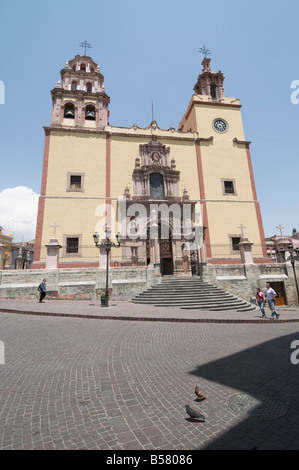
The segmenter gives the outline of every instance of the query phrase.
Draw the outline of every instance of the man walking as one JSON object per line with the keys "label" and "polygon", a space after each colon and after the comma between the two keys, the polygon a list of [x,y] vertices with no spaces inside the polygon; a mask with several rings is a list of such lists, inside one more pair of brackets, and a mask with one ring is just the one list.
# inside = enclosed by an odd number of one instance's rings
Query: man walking
{"label": "man walking", "polygon": [[39,303],[42,303],[44,298],[46,295],[46,279],[43,279],[43,280],[40,284],[38,288],[39,292],[40,292],[40,296]]}
{"label": "man walking", "polygon": [[275,314],[277,319],[279,318],[279,314],[277,312],[275,308],[275,298],[277,297],[277,293],[271,287],[269,282],[267,282],[266,285],[266,293],[267,297],[268,305],[272,313],[270,319],[274,320],[274,316]]}

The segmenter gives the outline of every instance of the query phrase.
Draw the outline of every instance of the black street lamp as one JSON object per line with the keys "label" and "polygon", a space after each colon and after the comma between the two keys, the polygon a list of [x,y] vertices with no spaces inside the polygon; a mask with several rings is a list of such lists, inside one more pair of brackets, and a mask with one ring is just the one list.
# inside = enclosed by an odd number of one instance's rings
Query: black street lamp
{"label": "black street lamp", "polygon": [[[290,254],[290,260],[293,270],[296,287],[298,299],[299,302],[299,291],[297,279],[295,267],[295,259],[293,253],[294,252],[293,247],[292,245],[289,245],[288,250]],[[299,251],[295,250],[297,254],[299,253],[297,252]]]}
{"label": "black street lamp", "polygon": [[110,240],[111,230],[107,228],[105,231],[106,235],[106,238],[104,242],[99,243],[99,236],[97,232],[93,235],[94,241],[96,247],[100,246],[101,247],[105,247],[106,251],[107,258],[106,271],[106,279],[105,300],[105,307],[108,307],[108,299],[109,291],[108,287],[109,269],[109,254],[112,247],[117,248],[121,247],[121,242],[120,238],[119,233],[116,235],[117,243],[118,244],[116,244]]}

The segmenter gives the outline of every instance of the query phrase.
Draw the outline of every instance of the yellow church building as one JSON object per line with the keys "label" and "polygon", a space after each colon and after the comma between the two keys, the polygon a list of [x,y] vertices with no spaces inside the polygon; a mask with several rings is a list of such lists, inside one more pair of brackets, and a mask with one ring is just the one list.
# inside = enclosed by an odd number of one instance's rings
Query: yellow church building
{"label": "yellow church building", "polygon": [[38,269],[46,267],[46,246],[54,234],[61,246],[58,268],[105,267],[105,256],[93,243],[93,233],[104,239],[107,228],[112,230],[112,240],[119,231],[122,241],[120,249],[111,249],[110,265],[116,267],[144,267],[160,264],[161,275],[195,274],[200,263],[215,264],[241,264],[239,243],[246,238],[251,243],[254,264],[268,262],[262,219],[256,192],[250,152],[250,142],[245,140],[239,99],[224,96],[223,73],[211,71],[209,58],[203,59],[201,72],[194,87],[194,92],[177,128],[161,129],[155,120],[143,129],[136,124],[129,128],[109,125],[109,97],[105,92],[104,79],[98,65],[88,56],[78,56],[66,63],[56,87],[52,91],[52,109],[51,124],[45,128],[45,142],[41,189],[36,230],[35,257],[32,268]]}

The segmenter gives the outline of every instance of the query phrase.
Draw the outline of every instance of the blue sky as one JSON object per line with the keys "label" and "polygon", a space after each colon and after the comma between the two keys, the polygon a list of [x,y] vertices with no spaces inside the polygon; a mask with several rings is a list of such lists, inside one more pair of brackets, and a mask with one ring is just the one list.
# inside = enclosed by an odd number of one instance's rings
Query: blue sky
{"label": "blue sky", "polygon": [[[86,2],[71,0],[46,2],[42,0],[10,1],[0,0],[0,44],[1,58],[0,79],[5,85],[5,104],[0,104],[0,225],[15,232],[15,238],[34,236],[35,226],[31,229],[21,224],[22,200],[25,190],[36,206],[36,198],[31,195],[40,191],[44,139],[43,126],[49,125],[51,114],[51,89],[55,87],[66,61],[83,52],[78,45],[86,39],[94,47],[88,52],[99,65],[105,79],[106,92],[110,97],[110,125],[127,126],[136,123],[140,126],[147,126],[151,120],[151,104],[154,99],[154,116],[161,128],[177,127],[193,93],[193,87],[201,70],[201,54],[197,51],[205,44],[212,53],[212,70],[221,70],[226,78],[224,84],[226,96],[240,98],[246,139],[252,141],[251,152],[258,196],[260,202],[266,237],[278,233],[277,225],[284,224],[289,235],[295,226],[299,231],[298,191],[299,155],[299,104],[291,104],[291,82],[299,80],[298,35],[299,4],[296,0],[276,1],[215,0],[209,3],[201,0],[153,0],[149,2],[142,0],[90,0]],[[19,206],[13,222],[8,218],[3,220],[1,197],[5,190],[23,186],[19,193],[21,200],[12,198],[11,214]],[[5,201],[7,214],[7,192]]]}

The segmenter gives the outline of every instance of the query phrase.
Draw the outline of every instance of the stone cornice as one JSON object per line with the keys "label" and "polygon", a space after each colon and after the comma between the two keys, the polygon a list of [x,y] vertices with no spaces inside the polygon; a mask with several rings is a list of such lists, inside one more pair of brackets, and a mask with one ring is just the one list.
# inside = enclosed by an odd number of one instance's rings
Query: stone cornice
{"label": "stone cornice", "polygon": [[200,137],[196,139],[196,142],[211,142],[215,139],[213,138],[215,137],[211,136],[207,138]]}
{"label": "stone cornice", "polygon": [[62,95],[70,97],[72,96],[76,98],[80,97],[84,98],[88,97],[92,99],[101,97],[105,98],[108,103],[110,103],[110,97],[104,92],[89,93],[83,90],[75,90],[77,91],[62,89],[64,88],[57,88],[57,87],[51,90],[51,94],[52,96],[57,95]]}
{"label": "stone cornice", "polygon": [[224,107],[235,108],[240,109],[242,106],[243,105],[230,103],[219,101],[199,101],[201,100],[194,99],[194,100],[192,103],[191,108],[196,104],[204,106],[209,106]]}
{"label": "stone cornice", "polygon": [[[78,134],[98,134],[109,135],[115,137],[126,137],[142,139],[148,139],[149,137],[153,137],[152,134],[146,133],[138,134],[133,132],[128,128],[129,132],[120,132],[114,131],[109,125],[104,129],[90,129],[82,127],[66,128],[68,127],[60,126],[56,124],[50,126],[43,126],[44,132],[60,132]],[[156,138],[161,139],[195,142],[198,137],[194,137],[194,133],[192,133],[192,136],[188,136],[184,135],[180,136],[169,135],[165,133],[166,134],[160,135],[155,135]]]}
{"label": "stone cornice", "polygon": [[65,75],[80,76],[86,76],[92,78],[92,79],[99,78],[102,80],[104,80],[104,76],[99,72],[95,71],[93,72],[89,72],[82,70],[78,70],[74,71],[70,69],[65,69],[65,68],[60,71],[61,77],[62,77]]}
{"label": "stone cornice", "polygon": [[244,141],[238,140],[236,137],[235,139],[234,137],[233,142],[239,145],[245,145],[249,146],[251,143],[251,141]]}

